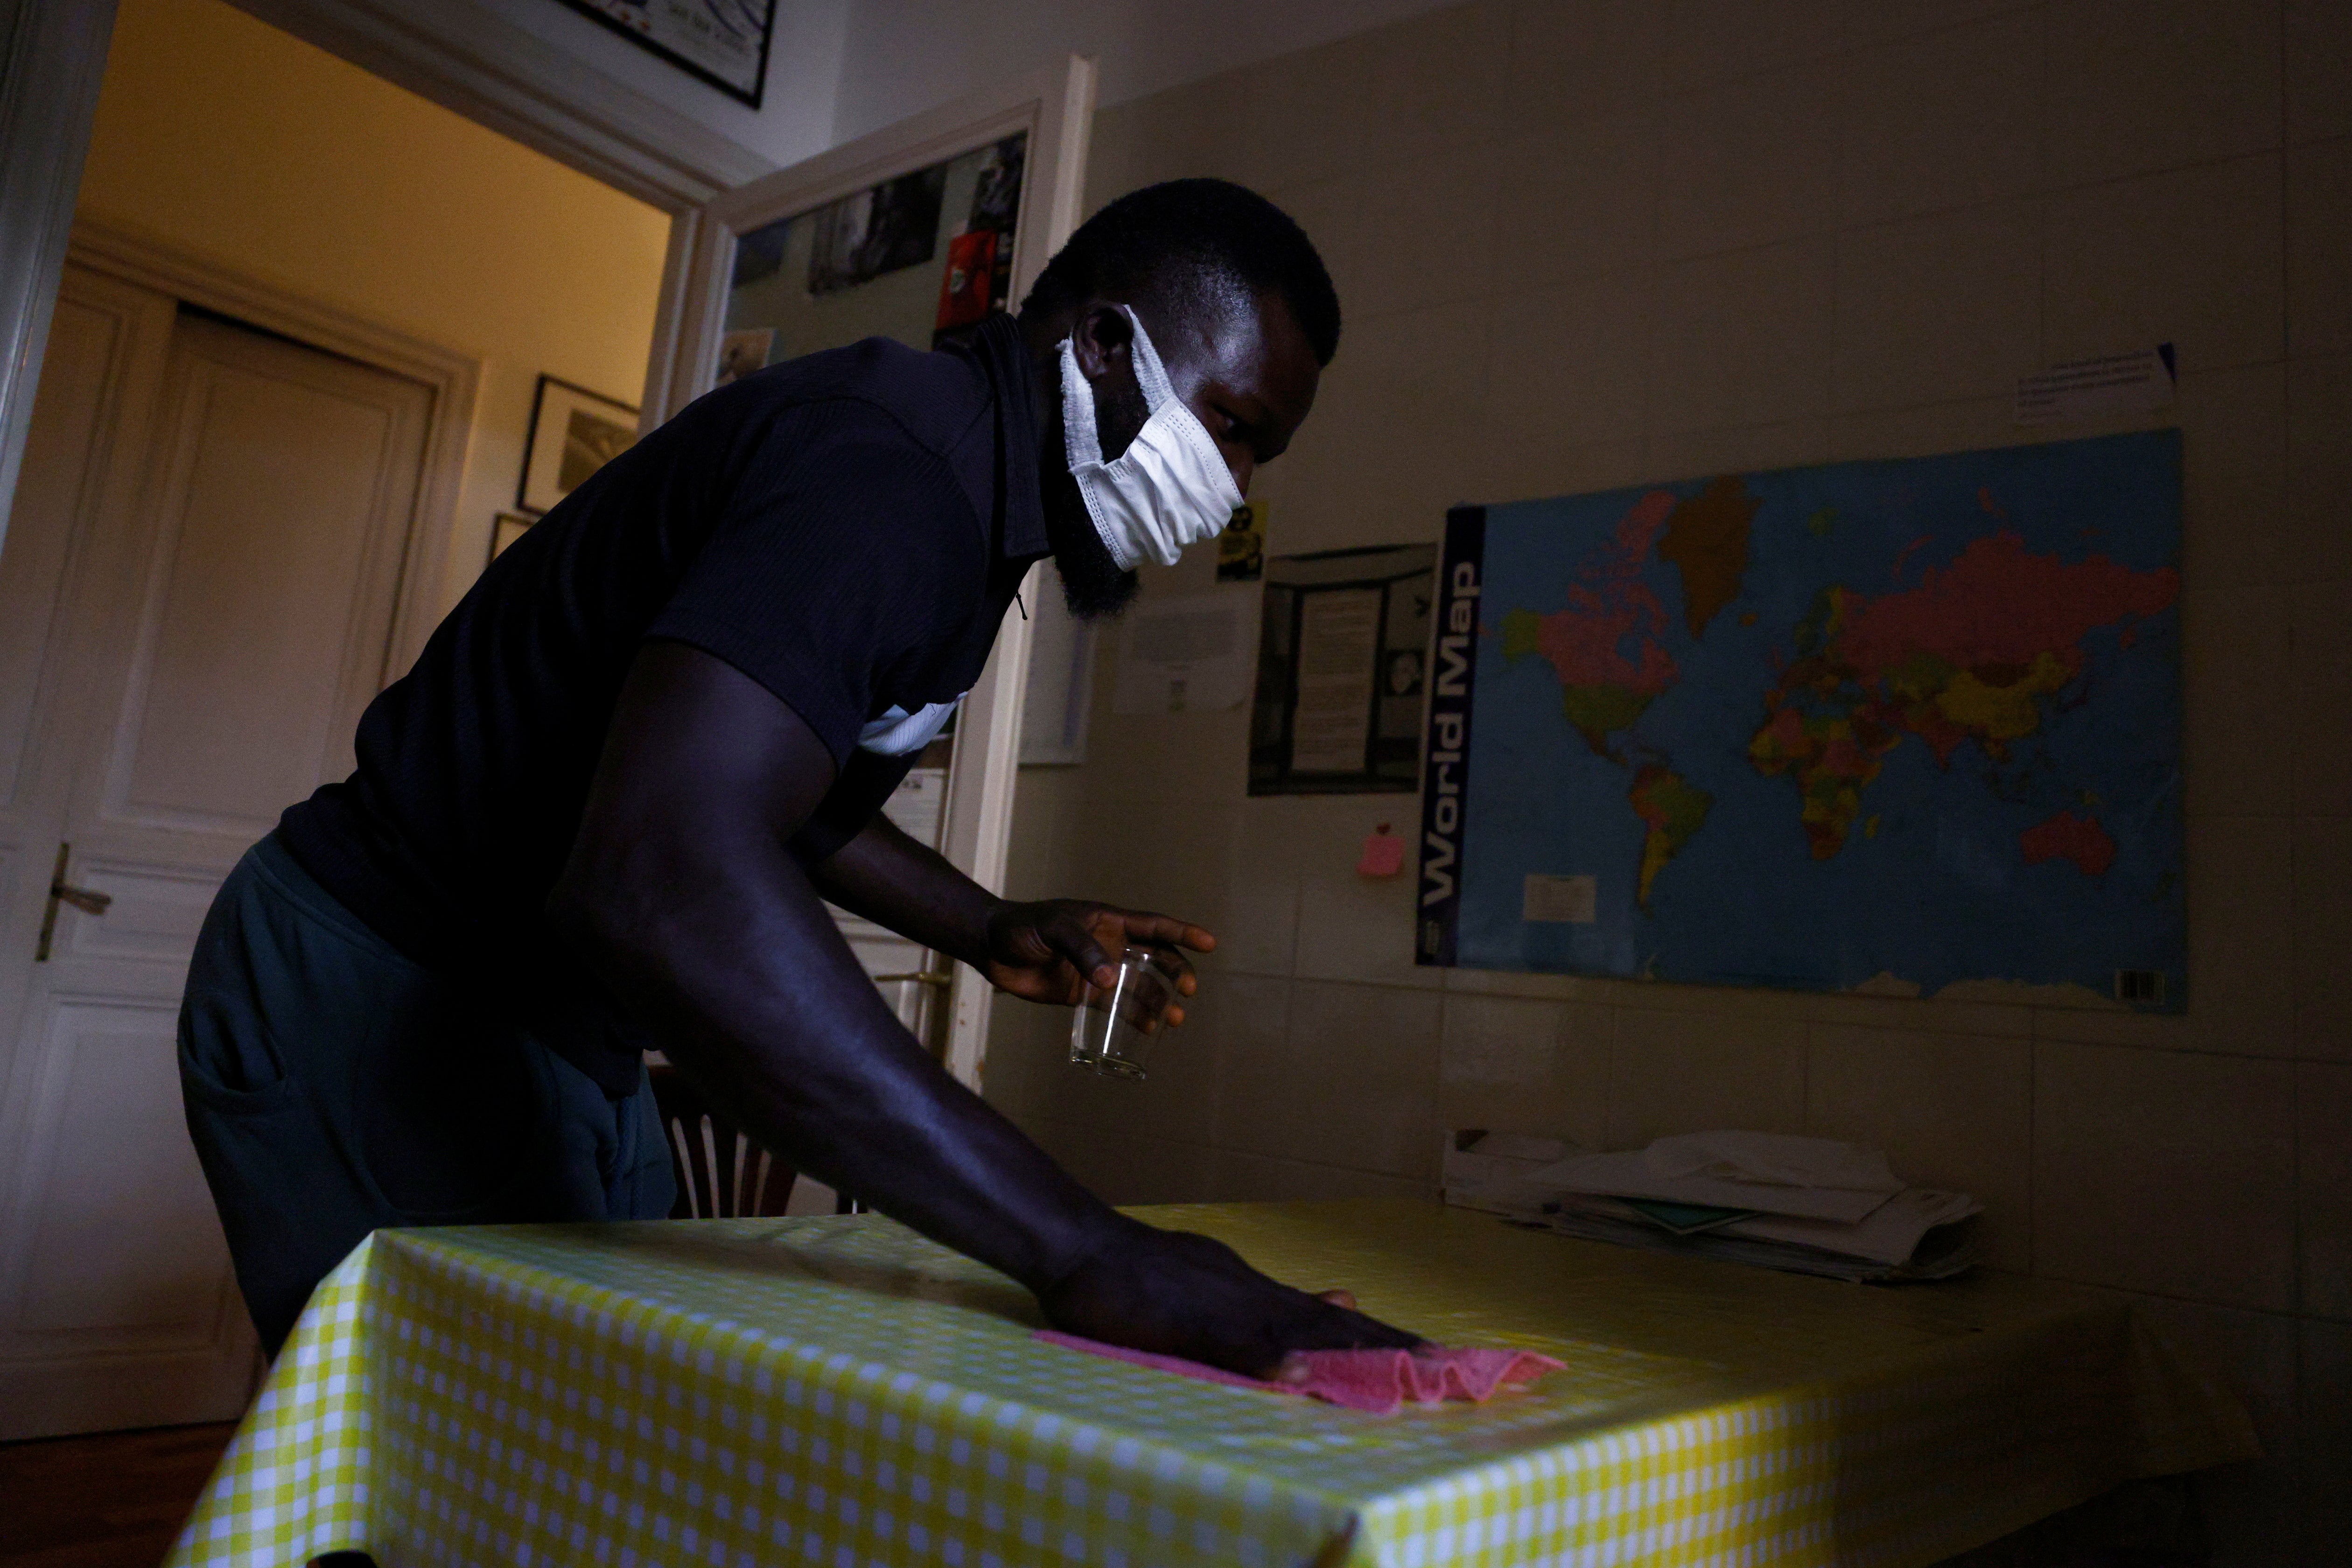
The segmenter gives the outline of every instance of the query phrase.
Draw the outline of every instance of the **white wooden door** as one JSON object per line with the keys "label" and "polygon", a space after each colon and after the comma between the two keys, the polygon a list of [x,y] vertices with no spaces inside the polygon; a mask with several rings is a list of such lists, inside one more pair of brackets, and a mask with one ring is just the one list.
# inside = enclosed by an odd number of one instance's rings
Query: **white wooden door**
{"label": "white wooden door", "polygon": [[[399,567],[411,526],[432,395],[419,384],[259,332],[181,311],[171,299],[79,268],[68,271],[0,574],[0,1438],[225,1417],[241,1409],[254,1365],[251,1333],[181,1110],[174,1049],[177,1002],[197,927],[222,877],[288,804],[348,769],[358,712],[386,679]],[[63,846],[62,882],[107,900],[101,914],[50,896]]]}
{"label": "white wooden door", "polygon": [[[998,239],[979,299],[1014,308],[1077,221],[1095,92],[1093,62],[1075,56],[1031,76],[915,117],[727,193],[693,216],[677,310],[658,335],[644,406],[648,426],[668,417],[726,375],[879,334],[928,349],[953,296],[972,278],[971,255],[956,243],[988,228]],[[986,888],[1001,888],[1010,832],[1031,643],[1026,615],[1009,612],[988,664],[959,713],[950,755],[943,765],[918,767],[889,814]],[[835,911],[846,938],[903,1018],[965,1083],[979,1087],[992,992],[985,982],[869,922]],[[885,977],[920,972],[921,983]],[[990,192],[1012,200],[992,207]]]}

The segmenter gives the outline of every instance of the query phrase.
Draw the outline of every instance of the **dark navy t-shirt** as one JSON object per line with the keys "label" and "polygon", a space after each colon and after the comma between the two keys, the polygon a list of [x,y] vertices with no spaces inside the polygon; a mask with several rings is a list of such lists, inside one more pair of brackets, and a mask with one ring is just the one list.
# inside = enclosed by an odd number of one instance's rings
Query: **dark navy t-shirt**
{"label": "dark navy t-shirt", "polygon": [[414,668],[370,704],[357,730],[357,772],[287,811],[278,831],[297,860],[362,920],[417,963],[481,987],[615,1095],[635,1088],[641,1039],[573,966],[547,930],[542,906],[568,856],[623,679],[647,638],[677,639],[722,658],[790,705],[834,754],[840,776],[793,847],[804,863],[822,861],[867,824],[912,762],[857,749],[861,728],[892,710],[951,700],[973,686],[1024,573],[1046,550],[1038,489],[1036,399],[1017,329],[999,315],[963,346],[925,354],[881,338],[768,368],[706,395],[598,472],[503,552],[435,633]]}

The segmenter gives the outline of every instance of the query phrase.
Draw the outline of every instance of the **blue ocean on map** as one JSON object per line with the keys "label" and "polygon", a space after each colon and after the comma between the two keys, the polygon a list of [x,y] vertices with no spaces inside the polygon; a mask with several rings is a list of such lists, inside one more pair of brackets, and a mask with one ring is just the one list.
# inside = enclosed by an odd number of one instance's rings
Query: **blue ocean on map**
{"label": "blue ocean on map", "polygon": [[1919,994],[2026,985],[2039,996],[2179,1009],[2186,993],[2179,649],[2180,445],[2175,430],[1953,455],[1731,475],[1597,494],[1464,509],[1451,518],[1442,584],[1479,584],[1460,799],[1458,901],[1447,905],[1444,952],[1457,964],[1701,983]]}

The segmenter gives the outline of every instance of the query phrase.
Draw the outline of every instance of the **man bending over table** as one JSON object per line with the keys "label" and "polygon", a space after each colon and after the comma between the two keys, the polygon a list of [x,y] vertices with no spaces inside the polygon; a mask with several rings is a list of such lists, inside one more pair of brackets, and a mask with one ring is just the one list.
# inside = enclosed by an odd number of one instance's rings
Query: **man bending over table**
{"label": "man bending over table", "polygon": [[971,345],[923,353],[881,339],[773,366],[706,395],[583,484],[497,560],[358,726],[356,773],[293,806],[226,879],[202,930],[181,1015],[180,1056],[188,1119],[257,1330],[274,1356],[320,1279],[377,1226],[665,1216],[674,1190],[642,1055],[654,1045],[785,1160],[1022,1282],[1065,1331],[1266,1375],[1293,1350],[1417,1342],[1340,1304],[1277,1284],[1208,1238],[1155,1229],[1115,1214],[933,1059],[886,1008],[824,908],[825,899],[978,969],[1011,994],[1066,1006],[1133,941],[1210,951],[1213,938],[1182,921],[1067,900],[1018,905],[992,896],[888,823],[878,809],[978,676],[1024,573],[1050,553],[1079,616],[1115,614],[1135,593],[1137,566],[1212,537],[1306,417],[1340,330],[1335,289],[1305,234],[1262,197],[1221,181],[1185,181],[1134,192],[1088,220],[1047,267],[1017,316],[988,320]]}

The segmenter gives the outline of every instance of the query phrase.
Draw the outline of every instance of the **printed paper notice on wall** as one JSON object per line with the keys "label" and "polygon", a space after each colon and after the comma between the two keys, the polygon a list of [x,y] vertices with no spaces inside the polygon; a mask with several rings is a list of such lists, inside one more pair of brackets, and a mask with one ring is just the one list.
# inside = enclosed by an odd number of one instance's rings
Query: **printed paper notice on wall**
{"label": "printed paper notice on wall", "polygon": [[1298,627],[1291,764],[1293,773],[1357,773],[1364,769],[1372,722],[1372,704],[1379,670],[1379,644],[1385,595],[1380,587],[1328,589],[1304,595]]}
{"label": "printed paper notice on wall", "polygon": [[1236,707],[1249,695],[1254,669],[1249,626],[1255,607],[1254,595],[1242,592],[1142,601],[1124,616],[1114,702],[1115,712],[1130,715],[1191,710],[1225,710]]}
{"label": "printed paper notice on wall", "polygon": [[2022,426],[2147,412],[2168,405],[2174,399],[2177,374],[2174,346],[2168,342],[2152,348],[2061,363],[2019,380],[2014,421]]}

